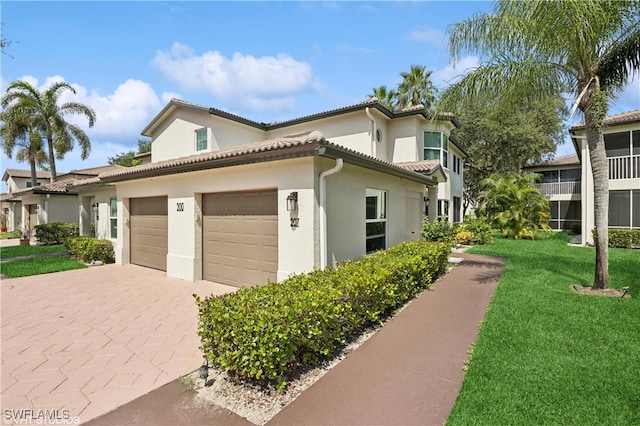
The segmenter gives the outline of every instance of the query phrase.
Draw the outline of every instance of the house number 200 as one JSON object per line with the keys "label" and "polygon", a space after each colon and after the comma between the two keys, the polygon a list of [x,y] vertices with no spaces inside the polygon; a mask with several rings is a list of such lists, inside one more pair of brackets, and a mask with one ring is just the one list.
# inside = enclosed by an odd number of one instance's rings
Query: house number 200
{"label": "house number 200", "polygon": [[179,212],[183,212],[184,210],[184,203],[182,202],[177,202],[177,211]]}

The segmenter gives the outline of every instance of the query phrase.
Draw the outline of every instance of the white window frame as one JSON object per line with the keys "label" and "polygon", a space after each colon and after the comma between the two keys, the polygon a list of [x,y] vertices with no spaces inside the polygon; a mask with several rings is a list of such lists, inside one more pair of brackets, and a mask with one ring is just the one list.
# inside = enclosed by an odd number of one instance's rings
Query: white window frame
{"label": "white window frame", "polygon": [[[196,152],[207,151],[209,148],[209,133],[207,128],[206,127],[204,128],[200,128],[195,130],[194,132],[195,146],[195,150]],[[204,141],[205,145],[204,148],[199,148],[199,144],[202,140],[199,140],[199,135],[202,134],[203,132],[205,137]]]}
{"label": "white window frame", "polygon": [[[442,166],[447,169],[449,168],[449,138],[444,132],[428,131],[425,130],[423,133],[423,160],[427,160],[426,151],[439,151],[439,161]],[[425,146],[427,134],[439,134],[440,138],[439,147],[429,147]]]}
{"label": "white window frame", "polygon": [[[384,250],[387,248],[388,238],[388,228],[387,224],[388,218],[388,191],[374,188],[366,188],[365,209],[365,249],[367,253],[371,253],[381,249]],[[384,232],[382,233],[368,235],[370,224],[383,224]],[[369,250],[368,241],[383,238],[384,242],[382,247]],[[373,216],[376,217],[371,217],[368,203],[370,198],[376,198],[376,210]]]}
{"label": "white window frame", "polygon": [[[117,198],[111,197],[109,200],[109,234],[111,239],[117,239]],[[115,207],[114,209],[113,203],[115,203]],[[114,234],[115,231],[115,236]]]}

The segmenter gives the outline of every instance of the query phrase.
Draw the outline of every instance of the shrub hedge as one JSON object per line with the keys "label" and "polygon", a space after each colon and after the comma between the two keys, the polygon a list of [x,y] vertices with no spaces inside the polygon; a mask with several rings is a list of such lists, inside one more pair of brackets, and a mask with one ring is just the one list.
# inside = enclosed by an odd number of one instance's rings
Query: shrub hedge
{"label": "shrub hedge", "polygon": [[493,243],[493,229],[485,217],[478,217],[466,216],[463,223],[460,226],[460,230],[471,232],[473,235],[470,242],[476,244],[484,245]]}
{"label": "shrub hedge", "polygon": [[[640,230],[610,228],[608,234],[609,232],[609,247],[614,248],[640,248]],[[597,239],[596,232],[593,228],[592,233],[594,241]]]}
{"label": "shrub hedge", "polygon": [[76,223],[54,222],[52,223],[44,224],[35,226],[35,236],[38,241],[46,245],[63,244],[67,238],[79,235],[79,225]]}
{"label": "shrub hedge", "polygon": [[91,237],[78,236],[76,237],[70,237],[65,240],[64,244],[69,253],[83,262],[88,263],[95,261],[100,261],[104,263],[114,263],[115,259],[114,249],[112,243],[108,240],[98,239]]}
{"label": "shrub hedge", "polygon": [[380,322],[418,293],[427,288],[448,267],[449,244],[414,241],[366,256],[358,261],[347,261],[332,269],[318,270],[305,274],[295,275],[279,283],[268,283],[262,286],[241,289],[232,294],[202,298],[194,295],[199,311],[198,333],[201,339],[203,352],[209,361],[239,378],[279,384],[280,388],[301,369],[312,367],[325,359],[335,356],[351,338],[355,337],[367,327]]}

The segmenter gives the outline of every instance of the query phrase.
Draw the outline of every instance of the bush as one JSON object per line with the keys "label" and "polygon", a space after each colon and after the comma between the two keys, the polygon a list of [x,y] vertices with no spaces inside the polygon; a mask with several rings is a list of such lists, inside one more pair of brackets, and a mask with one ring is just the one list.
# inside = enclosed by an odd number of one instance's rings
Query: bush
{"label": "bush", "polygon": [[[613,228],[608,229],[609,239],[609,248],[640,248],[640,230],[625,229]],[[592,229],[592,234],[595,242],[597,238],[596,229]]]}
{"label": "bush", "polygon": [[75,223],[53,222],[48,224],[36,225],[35,228],[36,239],[41,243],[46,245],[63,244],[67,238],[79,235],[79,225]]}
{"label": "bush", "polygon": [[104,263],[114,263],[115,259],[114,249],[112,243],[108,240],[98,239],[90,237],[71,237],[66,239],[64,244],[69,253],[83,262],[88,263],[95,261],[100,261]]}
{"label": "bush", "polygon": [[473,234],[473,238],[471,239],[471,243],[483,245],[493,243],[493,229],[485,217],[478,217],[466,216],[463,223],[460,227],[461,230],[468,231]]}
{"label": "bush", "polygon": [[470,244],[473,240],[475,235],[471,232],[463,229],[459,229],[455,234],[455,240],[457,244],[466,245]]}
{"label": "bush", "polygon": [[428,217],[424,218],[422,233],[423,238],[427,241],[434,242],[444,242],[453,245],[455,232],[454,227],[451,225],[446,217],[442,217],[432,222],[429,221]]}
{"label": "bush", "polygon": [[357,335],[370,325],[378,323],[420,291],[427,288],[448,266],[449,244],[414,241],[401,244],[385,251],[380,251],[356,261],[346,261],[334,269],[316,270],[312,272],[293,276],[279,283],[268,283],[263,286],[241,289],[232,294],[202,298],[195,296],[200,318],[198,329],[203,352],[208,360],[239,378],[256,380],[263,383],[276,383],[280,386],[302,369],[316,365],[323,360],[336,355],[349,339]]}

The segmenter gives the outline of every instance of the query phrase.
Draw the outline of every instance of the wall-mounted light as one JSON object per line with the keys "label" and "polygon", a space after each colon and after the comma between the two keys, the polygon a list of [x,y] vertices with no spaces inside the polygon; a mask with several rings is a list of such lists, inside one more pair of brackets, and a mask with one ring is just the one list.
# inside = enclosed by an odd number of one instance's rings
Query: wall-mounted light
{"label": "wall-mounted light", "polygon": [[298,209],[298,192],[291,192],[287,197],[287,211],[297,211]]}
{"label": "wall-mounted light", "polygon": [[98,211],[99,204],[96,202],[97,203],[93,203],[92,206],[93,211],[96,212]]}
{"label": "wall-mounted light", "polygon": [[429,206],[429,198],[425,197],[424,196],[423,200],[426,206]]}

